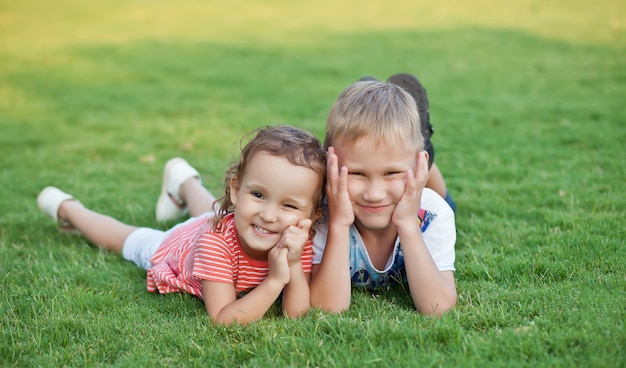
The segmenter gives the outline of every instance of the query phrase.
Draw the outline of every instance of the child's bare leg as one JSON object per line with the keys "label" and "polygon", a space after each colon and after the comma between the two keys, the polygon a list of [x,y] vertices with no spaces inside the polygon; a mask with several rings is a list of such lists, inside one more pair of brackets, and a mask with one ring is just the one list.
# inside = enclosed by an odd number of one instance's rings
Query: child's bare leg
{"label": "child's bare leg", "polygon": [[93,243],[108,250],[114,251],[121,254],[124,242],[130,233],[137,229],[137,227],[125,224],[111,217],[91,210],[84,207],[82,203],[76,200],[66,200],[59,205],[58,217],[68,222],[85,236],[89,240]]}
{"label": "child's bare leg", "polygon": [[430,188],[439,194],[443,198],[445,199],[447,194],[447,188],[443,176],[441,172],[435,163],[433,163],[429,171],[429,177],[427,182],[426,187]]}
{"label": "child's bare leg", "polygon": [[436,193],[440,195],[450,206],[455,213],[457,205],[451,196],[448,191],[443,176],[438,168],[434,162],[429,171],[429,178],[426,184],[426,187],[433,189]]}
{"label": "child's bare leg", "polygon": [[213,203],[217,200],[202,184],[198,178],[194,177],[190,177],[181,184],[179,191],[180,197],[184,200],[188,207],[190,216],[198,216],[213,210]]}

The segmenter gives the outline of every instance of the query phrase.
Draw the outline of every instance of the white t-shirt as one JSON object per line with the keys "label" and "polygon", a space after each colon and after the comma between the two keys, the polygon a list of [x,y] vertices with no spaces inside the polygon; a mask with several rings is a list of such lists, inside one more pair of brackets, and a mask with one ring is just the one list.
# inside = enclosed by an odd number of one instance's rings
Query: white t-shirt
{"label": "white t-shirt", "polygon": [[[421,201],[421,209],[416,220],[420,222],[425,243],[436,265],[440,271],[454,271],[456,233],[454,213],[446,201],[430,188],[424,188]],[[384,270],[378,270],[373,266],[366,248],[354,224],[350,228],[350,273],[353,286],[365,287],[374,289],[388,286],[395,281],[406,282],[406,277],[403,254],[397,237],[394,249]],[[314,252],[313,264],[320,264],[326,243],[328,232],[327,222],[323,222],[321,226],[317,227],[313,243]]]}

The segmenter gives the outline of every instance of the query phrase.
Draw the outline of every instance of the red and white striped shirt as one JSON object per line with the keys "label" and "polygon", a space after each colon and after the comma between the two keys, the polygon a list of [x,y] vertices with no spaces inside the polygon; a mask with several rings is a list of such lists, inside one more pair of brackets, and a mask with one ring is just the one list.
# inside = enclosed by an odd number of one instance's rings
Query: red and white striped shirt
{"label": "red and white striped shirt", "polygon": [[[250,258],[241,248],[235,226],[234,214],[230,213],[221,220],[221,231],[216,233],[208,218],[203,217],[187,222],[183,225],[176,227],[164,241],[152,257],[152,266],[147,273],[147,285],[148,291],[161,293],[186,292],[204,299],[201,281],[205,280],[228,283],[233,285],[238,295],[256,287],[266,278],[269,272],[269,261],[260,261]],[[304,272],[310,274],[313,254],[311,238],[305,245],[301,259]]]}

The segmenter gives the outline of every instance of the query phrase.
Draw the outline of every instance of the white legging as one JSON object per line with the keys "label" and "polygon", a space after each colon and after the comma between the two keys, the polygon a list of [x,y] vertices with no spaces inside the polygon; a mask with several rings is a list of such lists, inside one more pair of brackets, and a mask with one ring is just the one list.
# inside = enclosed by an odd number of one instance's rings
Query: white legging
{"label": "white legging", "polygon": [[186,221],[177,225],[166,231],[158,230],[150,228],[139,228],[132,232],[125,240],[123,245],[122,254],[123,258],[133,262],[140,267],[146,270],[152,267],[151,259],[154,254],[174,229],[200,217],[210,217],[214,216],[214,212],[208,212],[208,213],[195,217],[190,218]]}
{"label": "white legging", "polygon": [[152,267],[151,260],[152,256],[163,242],[166,233],[167,232],[149,228],[139,228],[134,231],[125,239],[122,251],[123,258],[127,260],[132,261],[140,267],[146,270]]}

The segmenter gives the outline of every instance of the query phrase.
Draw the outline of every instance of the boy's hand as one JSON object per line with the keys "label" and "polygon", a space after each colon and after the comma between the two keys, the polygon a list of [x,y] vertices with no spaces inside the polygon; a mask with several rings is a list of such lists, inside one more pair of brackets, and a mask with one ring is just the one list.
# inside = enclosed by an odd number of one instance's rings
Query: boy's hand
{"label": "boy's hand", "polygon": [[405,190],[402,196],[397,204],[392,216],[392,222],[398,227],[405,225],[418,224],[416,219],[420,208],[422,192],[428,179],[428,159],[426,151],[422,151],[418,155],[417,169],[415,175],[411,170],[407,171],[407,180]]}
{"label": "boy's hand", "polygon": [[268,252],[268,260],[270,271],[269,269],[268,279],[272,278],[276,281],[281,283],[284,285],[288,284],[290,280],[290,270],[288,261],[287,257],[289,250],[287,247],[281,247],[275,246]]}
{"label": "boy's hand", "polygon": [[290,226],[284,231],[280,240],[275,247],[280,248],[286,248],[288,251],[287,259],[290,266],[296,263],[301,262],[301,258],[304,247],[309,237],[309,233],[312,223],[311,219],[302,219],[294,226]]}
{"label": "boy's hand", "polygon": [[327,153],[327,174],[326,193],[329,215],[332,222],[341,224],[349,227],[354,221],[354,214],[347,188],[348,172],[346,167],[338,168],[338,158],[333,147],[329,147]]}

